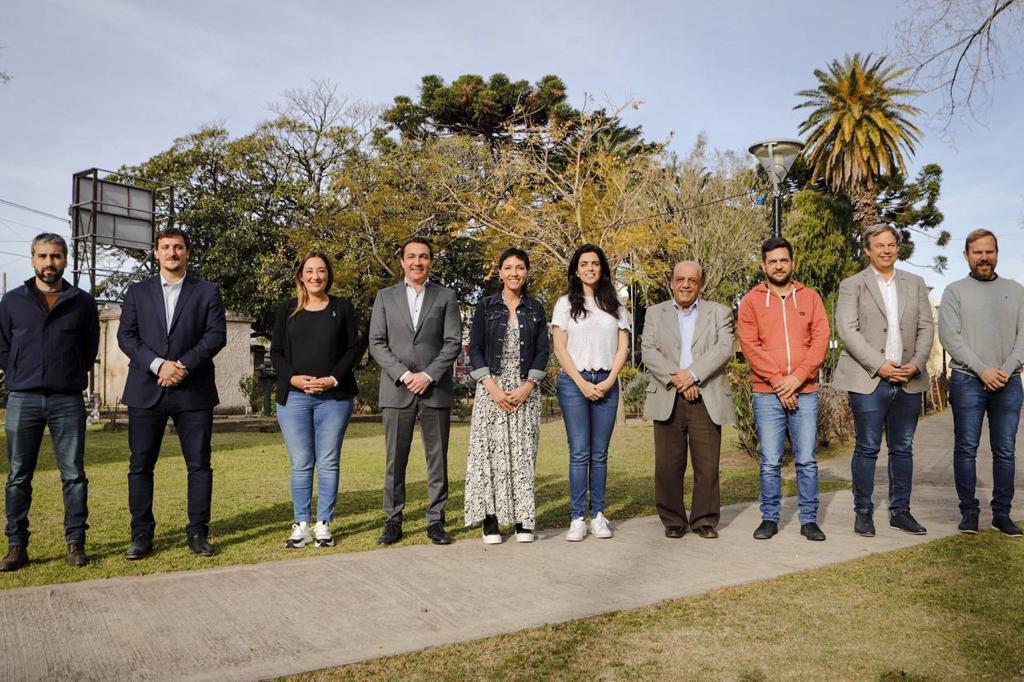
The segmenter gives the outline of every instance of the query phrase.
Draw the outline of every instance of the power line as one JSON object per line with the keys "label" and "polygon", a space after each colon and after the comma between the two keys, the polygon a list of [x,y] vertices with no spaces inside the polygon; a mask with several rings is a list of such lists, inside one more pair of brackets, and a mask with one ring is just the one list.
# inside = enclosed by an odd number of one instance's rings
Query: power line
{"label": "power line", "polygon": [[16,253],[3,250],[0,250],[0,254],[14,256],[31,259],[30,255]]}
{"label": "power line", "polygon": [[35,214],[57,220],[63,223],[67,224],[71,221],[68,218],[59,216],[37,209],[0,198],[0,204],[3,204],[27,211]]}

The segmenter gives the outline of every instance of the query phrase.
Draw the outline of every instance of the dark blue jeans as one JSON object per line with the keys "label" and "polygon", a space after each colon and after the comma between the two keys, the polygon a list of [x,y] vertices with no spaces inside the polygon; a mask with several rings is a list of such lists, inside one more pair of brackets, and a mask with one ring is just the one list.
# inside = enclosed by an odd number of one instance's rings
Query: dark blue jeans
{"label": "dark blue jeans", "polygon": [[888,449],[889,513],[909,511],[913,471],[912,447],[914,435],[921,410],[921,393],[906,393],[900,386],[881,379],[871,394],[849,393],[849,402],[854,418],[856,440],[851,467],[855,511],[871,513],[873,508],[874,475],[884,433]]}
{"label": "dark blue jeans", "polygon": [[[587,493],[589,481],[589,512],[591,517],[605,510],[608,448],[617,416],[619,385],[617,381],[604,397],[595,401],[588,400],[568,375],[560,371],[556,384],[557,394],[566,430],[569,452],[570,509],[572,519],[584,517],[587,510]],[[580,374],[588,381],[595,384],[605,380],[610,374],[606,371],[584,371]]]}
{"label": "dark blue jeans", "polygon": [[65,538],[67,543],[84,543],[87,526],[87,480],[84,468],[84,443],[86,415],[82,394],[44,396],[38,393],[12,392],[9,397],[5,420],[7,447],[10,468],[6,486],[6,532],[9,544],[27,546],[30,533],[28,516],[31,504],[32,482],[45,427],[49,428],[63,489]]}
{"label": "dark blue jeans", "polygon": [[1020,375],[1014,375],[1003,389],[993,392],[986,391],[981,380],[965,372],[953,371],[950,378],[950,401],[953,409],[954,429],[954,450],[953,455],[954,477],[961,513],[978,512],[981,507],[975,495],[976,481],[976,454],[980,441],[983,418],[987,413],[989,424],[989,437],[993,458],[993,489],[991,507],[994,515],[1009,515],[1014,494],[1015,460],[1015,441],[1024,395]]}

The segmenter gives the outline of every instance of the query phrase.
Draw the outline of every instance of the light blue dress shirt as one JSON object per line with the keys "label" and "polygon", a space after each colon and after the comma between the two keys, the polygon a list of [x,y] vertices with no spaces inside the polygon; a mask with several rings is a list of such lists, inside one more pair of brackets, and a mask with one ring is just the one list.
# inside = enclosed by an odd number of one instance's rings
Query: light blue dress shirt
{"label": "light blue dress shirt", "polygon": [[[678,321],[681,344],[679,363],[679,367],[683,369],[689,369],[693,363],[692,350],[693,337],[699,312],[698,305],[700,300],[695,300],[693,304],[687,309],[680,308],[678,303],[673,302],[673,307],[675,308]],[[697,380],[696,376],[693,377]]]}

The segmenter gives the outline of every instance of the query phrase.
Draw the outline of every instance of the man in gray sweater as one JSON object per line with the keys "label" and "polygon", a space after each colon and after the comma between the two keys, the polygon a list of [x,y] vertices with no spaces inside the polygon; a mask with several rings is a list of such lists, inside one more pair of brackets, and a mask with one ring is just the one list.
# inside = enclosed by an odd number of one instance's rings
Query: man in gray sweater
{"label": "man in gray sweater", "polygon": [[967,235],[964,255],[970,269],[970,275],[949,285],[943,293],[939,315],[939,338],[945,349],[952,357],[950,396],[954,420],[954,477],[962,519],[958,530],[970,534],[977,533],[980,505],[975,495],[976,479],[976,457],[984,415],[988,416],[993,463],[992,526],[1006,535],[1020,538],[1024,533],[1010,519],[1015,473],[1015,441],[1024,395],[1020,373],[1024,357],[1024,288],[1017,281],[996,276],[998,241],[989,230],[977,229]]}

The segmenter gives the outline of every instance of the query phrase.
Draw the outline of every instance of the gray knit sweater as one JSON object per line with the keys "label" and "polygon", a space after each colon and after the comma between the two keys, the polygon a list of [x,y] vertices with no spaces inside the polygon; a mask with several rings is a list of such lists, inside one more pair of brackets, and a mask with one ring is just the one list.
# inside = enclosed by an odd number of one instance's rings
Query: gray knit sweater
{"label": "gray knit sweater", "polygon": [[968,276],[947,286],[941,300],[939,314],[939,338],[944,348],[952,356],[952,368],[978,376],[988,367],[1000,369],[1009,374],[1019,372],[1024,359],[1024,286],[1011,279],[999,277],[991,281],[980,281]]}

